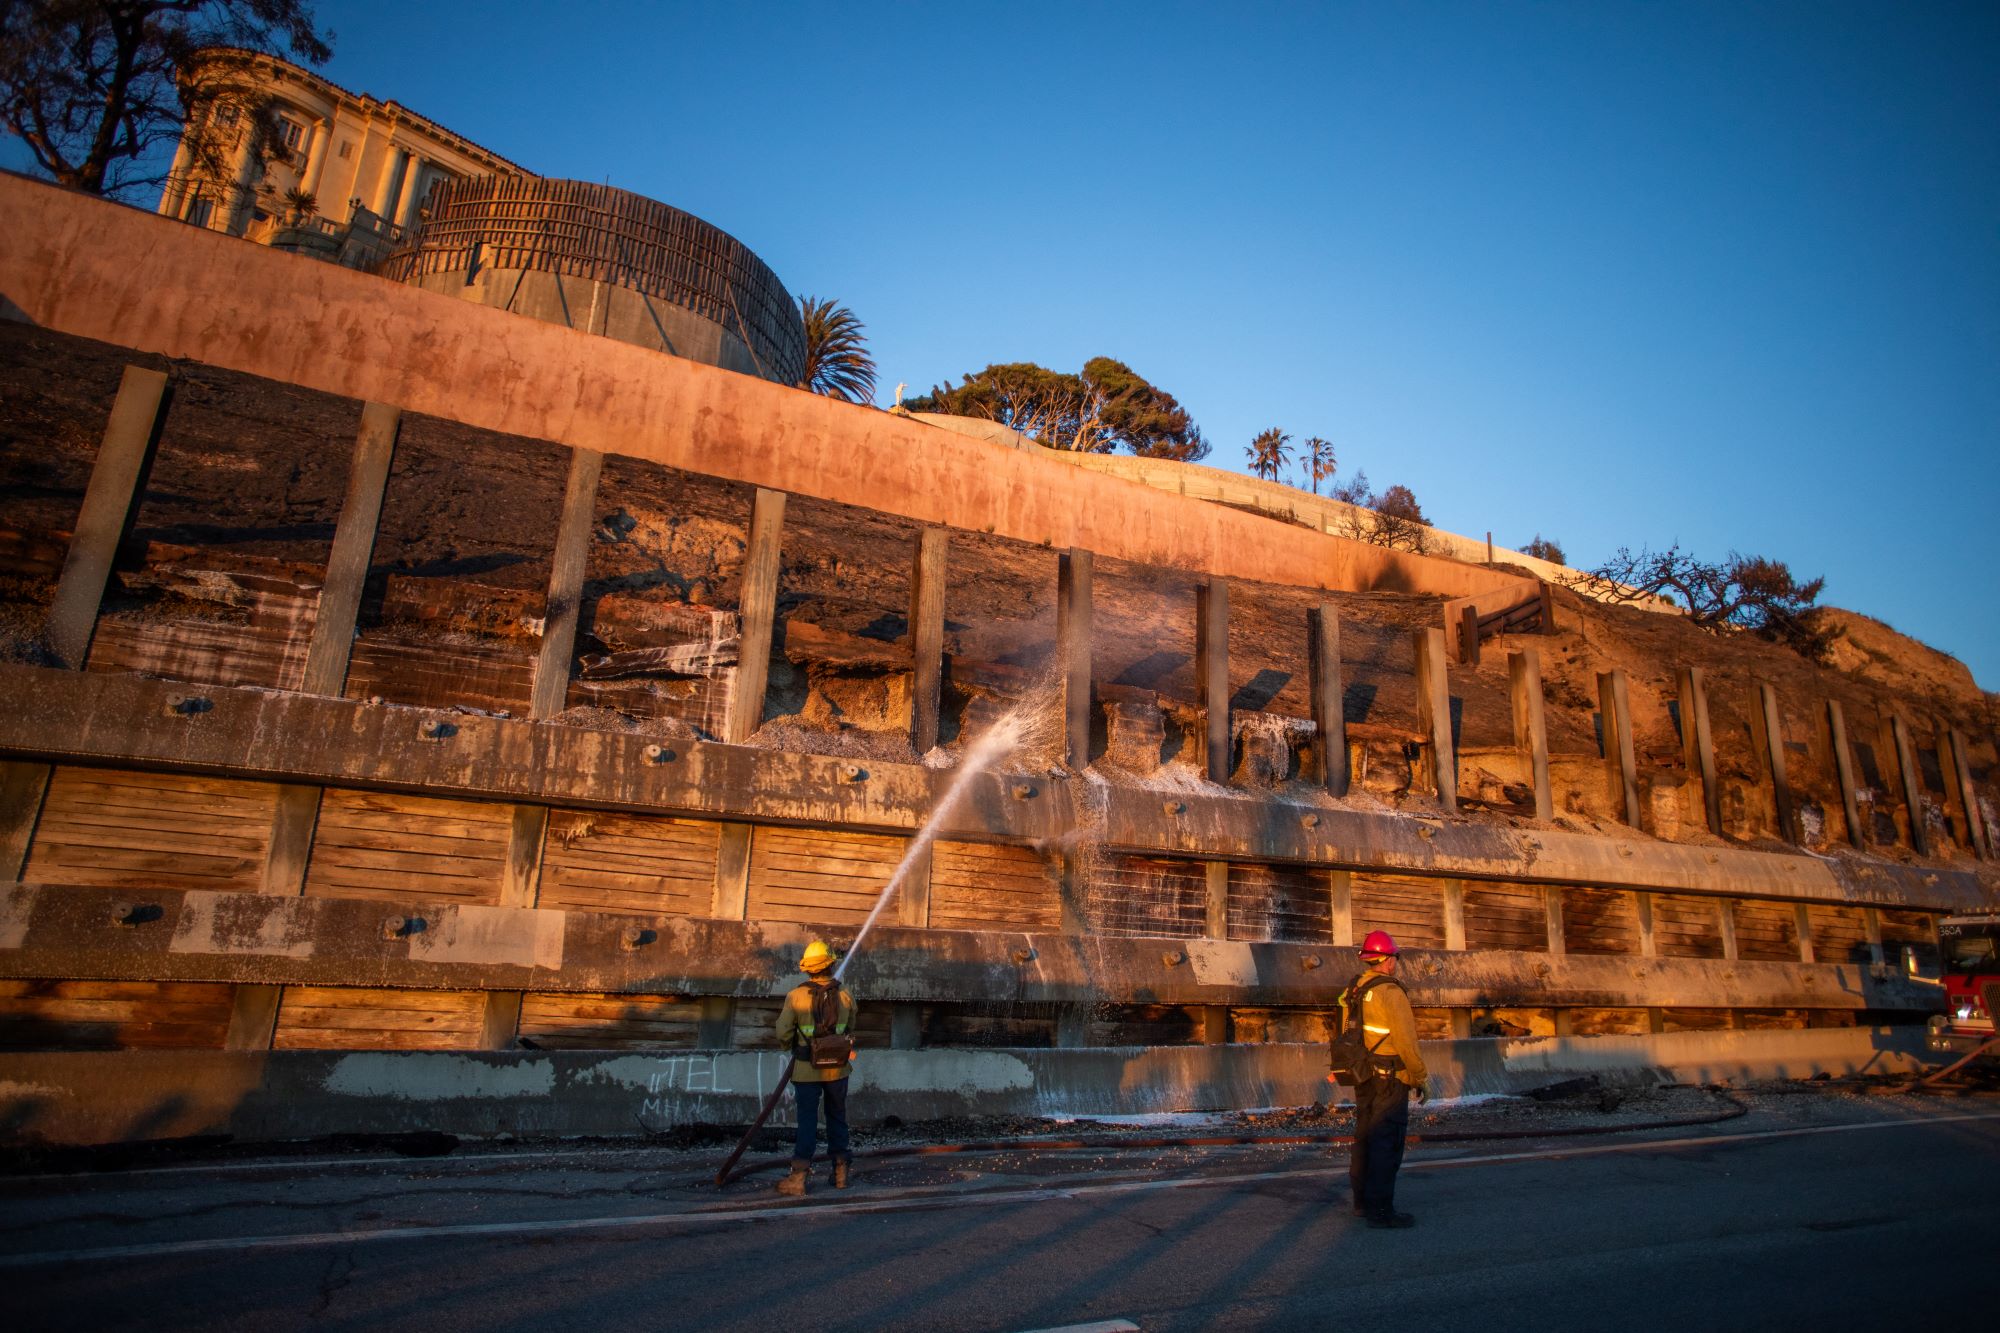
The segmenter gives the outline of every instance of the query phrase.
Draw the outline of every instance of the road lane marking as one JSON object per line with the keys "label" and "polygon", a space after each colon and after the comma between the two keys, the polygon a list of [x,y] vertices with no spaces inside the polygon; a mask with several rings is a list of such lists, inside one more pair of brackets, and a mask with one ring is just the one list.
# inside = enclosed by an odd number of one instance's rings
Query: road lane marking
{"label": "road lane marking", "polygon": [[[641,1215],[382,1228],[369,1230],[219,1238],[0,1255],[0,1268],[337,1245],[603,1231],[949,1209],[1063,1199],[1068,1200],[1259,1183],[1344,1173],[1344,1166],[1070,1186],[1041,1187],[847,1201],[822,1205],[766,1205]],[[1520,1152],[1405,1161],[1403,1170],[1429,1170],[1700,1147],[1861,1131],[2000,1121],[2000,1112],[1950,1115],[1587,1145]]]}

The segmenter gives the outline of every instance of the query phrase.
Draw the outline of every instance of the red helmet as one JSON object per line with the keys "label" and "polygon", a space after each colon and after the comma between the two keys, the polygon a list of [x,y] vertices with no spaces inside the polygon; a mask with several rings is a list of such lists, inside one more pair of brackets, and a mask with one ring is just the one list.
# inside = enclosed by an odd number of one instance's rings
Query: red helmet
{"label": "red helmet", "polygon": [[1398,956],[1399,951],[1393,939],[1387,932],[1380,930],[1372,930],[1365,937],[1359,953],[1364,957]]}

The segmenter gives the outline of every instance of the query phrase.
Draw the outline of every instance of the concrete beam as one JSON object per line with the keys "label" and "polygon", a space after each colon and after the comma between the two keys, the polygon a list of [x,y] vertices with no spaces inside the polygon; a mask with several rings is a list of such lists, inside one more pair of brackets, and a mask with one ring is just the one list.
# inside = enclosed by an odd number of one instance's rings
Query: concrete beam
{"label": "concrete beam", "polygon": [[1058,556],[1057,650],[1058,672],[1062,702],[1064,760],[1074,769],[1081,770],[1089,764],[1092,711],[1094,556],[1090,551],[1073,549]]}
{"label": "concrete beam", "polygon": [[1677,676],[1681,739],[1686,770],[1698,779],[1707,826],[1711,833],[1722,836],[1721,790],[1717,772],[1704,672],[1702,668],[1688,667],[1679,669]]}
{"label": "concrete beam", "polygon": [[[914,765],[881,764],[701,742],[667,747],[624,733],[252,689],[199,686],[207,710],[177,713],[172,704],[194,692],[190,686],[108,673],[76,673],[0,664],[0,695],[17,706],[0,710],[0,758],[182,771],[237,778],[708,818],[908,834],[925,822],[950,775]],[[1104,786],[1105,844],[1113,850],[1259,863],[1292,863],[1430,875],[1853,903],[1942,911],[1973,910],[1989,903],[1991,872],[1844,857],[1826,858],[1671,843],[1358,810],[1313,810],[1310,824],[1296,805],[1247,795],[1180,795],[1166,809],[1155,789]],[[1066,782],[1038,780],[1023,799],[1010,775],[980,775],[938,830],[942,836],[1033,843],[1057,839],[1074,825],[1074,799]]]}
{"label": "concrete beam", "polygon": [[[261,894],[16,885],[0,900],[0,977],[573,992],[776,997],[797,983],[796,959],[814,936],[843,945],[854,928],[468,905],[411,898],[281,897]],[[1352,946],[999,931],[922,930],[878,923],[867,950],[853,960],[846,981],[864,1000],[963,1003],[1127,1003],[1326,1006],[1361,968]],[[1938,989],[1852,963],[1797,964],[1619,956],[1406,950],[1401,978],[1418,1006],[1555,1005],[1933,1010]]]}
{"label": "concrete beam", "polygon": [[1933,910],[1973,910],[1988,901],[1987,881],[1973,871],[1658,842],[1638,835],[1623,840],[1556,830],[1523,830],[1467,821],[1432,821],[1358,811],[1318,810],[1309,824],[1295,806],[1243,797],[1177,795],[1173,813],[1164,815],[1157,792],[1112,786],[1104,792],[1104,843],[1113,850],[1267,863],[1302,863],[1409,874],[1847,903]]}
{"label": "concrete beam", "polygon": [[1514,744],[1527,763],[1531,778],[1536,819],[1547,822],[1554,817],[1549,774],[1549,756],[1538,650],[1531,648],[1509,654],[1509,680]]}
{"label": "concrete beam", "polygon": [[104,590],[116,554],[143,491],[164,414],[168,379],[163,372],[127,365],[93,466],[42,634],[44,644],[58,664],[81,670],[86,660]]}
{"label": "concrete beam", "polygon": [[1227,581],[1212,577],[1197,587],[1197,616],[1195,668],[1197,699],[1205,720],[1203,748],[1206,775],[1212,782],[1227,784],[1231,776],[1233,732],[1231,727],[1228,643],[1229,610]]}
{"label": "concrete beam", "polygon": [[926,527],[918,533],[913,554],[909,622],[913,674],[911,713],[911,739],[913,754],[922,757],[938,744],[943,667],[944,630],[949,534],[944,528]]}
{"label": "concrete beam", "polygon": [[759,487],[755,495],[739,601],[739,660],[725,724],[725,742],[745,744],[762,724],[775,617],[785,494]]}
{"label": "concrete beam", "polygon": [[1337,609],[1329,603],[1308,610],[1308,657],[1309,689],[1321,783],[1334,796],[1347,796],[1350,782],[1349,757],[1344,716],[1343,678],[1340,657],[1340,629]]}

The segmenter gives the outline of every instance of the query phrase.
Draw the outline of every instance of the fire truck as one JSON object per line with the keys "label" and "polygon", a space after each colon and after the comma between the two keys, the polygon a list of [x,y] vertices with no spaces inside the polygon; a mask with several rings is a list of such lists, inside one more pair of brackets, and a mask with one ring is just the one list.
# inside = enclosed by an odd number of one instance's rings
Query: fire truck
{"label": "fire truck", "polygon": [[1946,1012],[1930,1018],[1928,1046],[1932,1051],[1965,1053],[1994,1040],[1996,1035],[1995,1012],[2000,1005],[2000,911],[1947,917],[1939,923],[1938,932],[1941,949],[1941,981],[1946,994]]}

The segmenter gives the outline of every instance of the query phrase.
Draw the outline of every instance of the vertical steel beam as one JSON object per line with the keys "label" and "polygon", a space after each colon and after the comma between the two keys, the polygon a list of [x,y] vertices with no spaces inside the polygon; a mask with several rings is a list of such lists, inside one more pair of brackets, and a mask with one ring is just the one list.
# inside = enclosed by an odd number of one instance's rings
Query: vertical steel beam
{"label": "vertical steel beam", "polygon": [[1604,755],[1614,807],[1620,811],[1623,822],[1635,828],[1640,826],[1640,808],[1633,732],[1626,675],[1621,669],[1597,674],[1600,714],[1602,719]]}
{"label": "vertical steel beam", "polygon": [[1800,841],[1791,789],[1788,778],[1782,718],[1775,689],[1767,682],[1759,681],[1756,685],[1758,699],[1756,713],[1760,741],[1771,784],[1774,813],[1780,836],[1788,842],[1796,843]]}
{"label": "vertical steel beam", "polygon": [[942,681],[944,625],[949,537],[947,529],[927,526],[917,536],[912,568],[909,626],[912,660],[911,746],[915,755],[922,757],[938,744]]}
{"label": "vertical steel beam", "polygon": [[1328,887],[1331,904],[1331,922],[1332,944],[1337,947],[1353,947],[1355,943],[1352,897],[1352,874],[1346,870],[1333,870],[1328,872]]}
{"label": "vertical steel beam", "polygon": [[1420,730],[1428,746],[1427,776],[1441,806],[1448,811],[1457,810],[1457,771],[1451,727],[1450,700],[1443,630],[1436,628],[1420,628],[1413,631]]}
{"label": "vertical steel beam", "polygon": [[1929,849],[1917,763],[1907,726],[1900,714],[1891,714],[1890,725],[1908,825],[1911,847],[1920,855],[1928,855]]}
{"label": "vertical steel beam", "polygon": [[1840,791],[1848,841],[1857,848],[1865,847],[1865,838],[1860,816],[1852,754],[1842,704],[1838,699],[1828,699],[1826,705],[1830,744],[1833,752],[1837,782]]}
{"label": "vertical steel beam", "polygon": [[1816,963],[1816,948],[1812,935],[1810,912],[1807,903],[1795,904],[1795,927],[1798,937],[1799,961],[1803,963]]}
{"label": "vertical steel beam", "polygon": [[1466,665],[1478,665],[1481,655],[1478,609],[1476,603],[1468,601],[1460,610],[1459,638],[1459,661]]}
{"label": "vertical steel beam", "polygon": [[898,1002],[891,1005],[891,1049],[902,1050],[912,1050],[922,1048],[922,1005],[915,1002]]}
{"label": "vertical steel beam", "polygon": [[904,927],[927,928],[931,925],[931,884],[934,844],[927,844],[911,860],[897,894],[898,923]]}
{"label": "vertical steel beam", "polygon": [[1566,935],[1561,888],[1556,885],[1544,885],[1544,900],[1547,946],[1548,951],[1553,957],[1566,956]]}
{"label": "vertical steel beam", "polygon": [[735,1000],[726,996],[703,996],[697,1018],[696,1047],[703,1050],[727,1049],[734,1046]]}
{"label": "vertical steel beam", "polygon": [[0,883],[15,882],[23,877],[34,832],[52,772],[50,764],[27,762],[0,762]]}
{"label": "vertical steel beam", "polygon": [[1205,717],[1204,746],[1205,770],[1210,782],[1227,783],[1231,774],[1232,746],[1228,657],[1229,602],[1227,580],[1213,575],[1197,588],[1196,684],[1198,700]]}
{"label": "vertical steel beam", "polygon": [[1224,940],[1228,939],[1228,911],[1229,863],[1211,860],[1205,864],[1206,882],[1205,909],[1205,936],[1211,939]]}
{"label": "vertical steel beam", "polygon": [[[360,610],[400,426],[400,410],[387,404],[364,403],[348,471],[347,487],[333,537],[300,682],[302,692],[334,696],[343,694]],[[260,881],[261,892],[290,896],[303,894],[323,789],[302,783],[280,785]],[[281,985],[243,985],[234,988],[226,1049],[263,1050],[271,1046],[284,991]]]}
{"label": "vertical steel beam", "polygon": [[386,404],[365,403],[349,472],[347,489],[328,558],[325,583],[320,594],[300,689],[306,693],[339,697],[344,690],[356,624],[374,546],[400,422],[400,411]]}
{"label": "vertical steel beam", "polygon": [[1530,772],[1536,819],[1546,821],[1553,818],[1547,735],[1538,651],[1531,648],[1509,653],[1509,678],[1514,744],[1526,762]]}
{"label": "vertical steel beam", "polygon": [[1735,915],[1736,899],[1726,897],[1717,899],[1719,935],[1724,961],[1736,961],[1741,957]]}
{"label": "vertical steel beam", "polygon": [[1094,553],[1074,547],[1060,555],[1058,565],[1057,654],[1062,701],[1064,758],[1069,767],[1080,771],[1089,764],[1092,701]]}
{"label": "vertical steel beam", "polygon": [[728,711],[724,740],[732,744],[746,744],[762,723],[775,618],[782,533],[786,496],[782,492],[759,488],[755,495],[739,602],[739,660]]}
{"label": "vertical steel beam", "polygon": [[719,919],[742,920],[747,919],[747,890],[753,826],[740,823],[723,823],[720,828],[715,886],[710,915]]}
{"label": "vertical steel beam", "polygon": [[1308,611],[1308,654],[1309,688],[1322,785],[1332,795],[1345,796],[1350,788],[1349,757],[1345,730],[1343,684],[1340,657],[1340,630],[1337,609],[1325,603]]}
{"label": "vertical steel beam", "polygon": [[43,632],[44,643],[58,664],[80,670],[86,661],[104,591],[117,551],[137,508],[164,415],[167,375],[127,364],[92,469]]}
{"label": "vertical steel beam", "polygon": [[1951,769],[1966,816],[1968,841],[1976,856],[1986,859],[1992,859],[1991,830],[1987,827],[1971,772],[1970,755],[1967,739],[1959,730],[1951,729],[1943,733],[1949,745]]}
{"label": "vertical steel beam", "polygon": [[1464,894],[1464,882],[1456,878],[1447,878],[1442,883],[1444,944],[1446,950],[1463,951],[1467,948]]}
{"label": "vertical steel beam", "polygon": [[1704,673],[1700,667],[1685,667],[1678,670],[1678,691],[1683,757],[1686,771],[1699,781],[1703,807],[1709,832],[1720,836],[1723,832],[1720,784],[1718,780]]}
{"label": "vertical steel beam", "polygon": [[1649,959],[1658,957],[1653,897],[1651,892],[1639,891],[1634,893],[1641,956]]}
{"label": "vertical steel beam", "polygon": [[538,720],[554,716],[566,707],[598,489],[604,455],[594,450],[573,448],[553,557],[544,613],[542,638],[531,689],[530,717]]}

